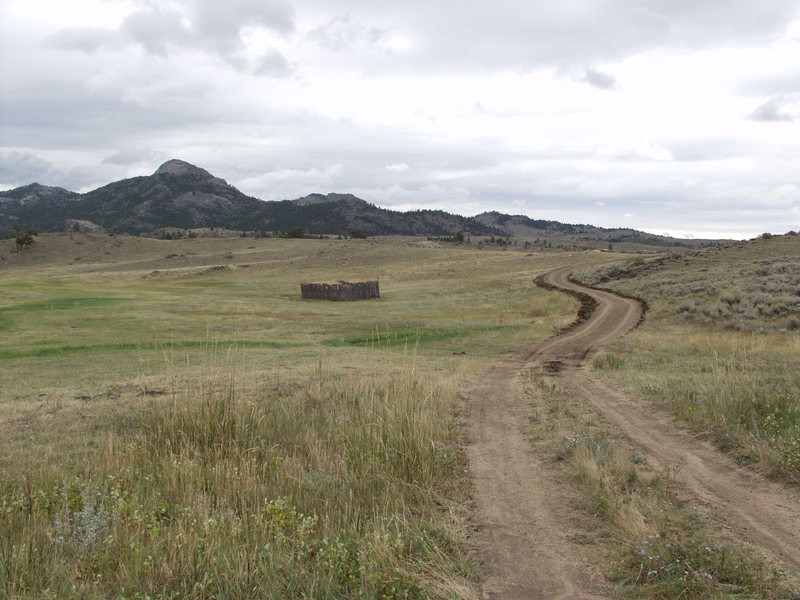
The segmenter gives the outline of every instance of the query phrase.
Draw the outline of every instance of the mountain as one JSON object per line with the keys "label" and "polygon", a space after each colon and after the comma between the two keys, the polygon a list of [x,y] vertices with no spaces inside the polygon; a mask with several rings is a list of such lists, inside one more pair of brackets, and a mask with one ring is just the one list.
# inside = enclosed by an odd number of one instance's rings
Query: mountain
{"label": "mountain", "polygon": [[12,229],[13,225],[26,223],[30,224],[43,222],[48,219],[41,219],[45,215],[59,214],[64,208],[69,206],[82,195],[61,188],[44,186],[37,183],[28,185],[5,192],[0,192],[0,232]]}
{"label": "mountain", "polygon": [[0,193],[0,230],[9,230],[16,224],[24,224],[41,231],[58,231],[64,228],[65,223],[90,222],[108,231],[139,234],[167,227],[185,229],[212,227],[251,231],[286,231],[300,226],[310,233],[346,233],[357,228],[369,235],[448,235],[460,230],[477,235],[500,234],[500,231],[470,219],[440,211],[413,211],[404,213],[378,208],[350,194],[314,194],[295,200],[266,202],[246,195],[225,181],[190,163],[173,159],[163,164],[151,175],[117,181],[84,194],[35,184]]}
{"label": "mountain", "polygon": [[251,231],[286,231],[298,226],[311,233],[347,233],[353,229],[360,229],[368,235],[415,234],[446,235],[461,230],[476,234],[500,234],[496,230],[463,217],[439,211],[416,211],[401,213],[379,208],[349,194],[314,194],[295,200],[265,202],[244,194],[223,180],[200,168],[183,161],[173,159],[163,164],[151,175],[117,181],[84,194],[35,184],[0,193],[0,230],[9,230],[16,224],[24,224],[41,231],[59,231],[68,223],[88,221],[108,231],[139,234],[167,227],[185,229],[212,227]]}
{"label": "mountain", "polygon": [[[469,218],[437,210],[423,210],[400,212],[376,207],[350,194],[314,194],[288,202],[288,206],[281,206],[280,215],[275,215],[273,223],[285,223],[283,230],[290,228],[291,222],[308,224],[303,228],[312,232],[347,232],[353,229],[359,229],[368,235],[424,235],[445,236],[461,231],[475,235],[503,235],[500,231]],[[267,204],[286,204],[285,202]]]}
{"label": "mountain", "polygon": [[222,180],[201,169],[183,161],[172,160],[165,163],[151,176],[139,177],[118,181],[84,194],[79,194],[58,188],[50,188],[36,184],[0,193],[0,227],[16,223],[25,223],[38,230],[51,231],[62,229],[65,221],[90,221],[108,230],[114,229],[129,233],[144,233],[163,226],[194,227],[212,225],[246,209],[255,210],[260,206],[260,201],[246,196]]}
{"label": "mountain", "polygon": [[493,211],[476,215],[473,219],[493,229],[502,231],[504,235],[515,237],[565,238],[577,241],[627,242],[654,245],[667,245],[698,246],[710,240],[686,240],[678,241],[674,238],[652,234],[628,228],[602,228],[590,225],[580,224],[566,224],[555,221],[532,219],[523,215],[508,215]]}
{"label": "mountain", "polygon": [[188,229],[214,227],[243,231],[287,231],[299,227],[312,234],[346,234],[357,228],[367,235],[417,235],[446,236],[461,231],[468,235],[518,236],[613,241],[632,241],[662,245],[675,245],[676,240],[630,230],[609,230],[587,225],[573,225],[490,212],[469,218],[437,210],[422,210],[402,212],[379,208],[350,194],[312,194],[295,200],[265,201],[246,195],[225,181],[198,167],[184,161],[173,159],[164,163],[153,174],[114,182],[84,194],[36,183],[0,193],[0,232],[24,224],[40,231],[58,231],[76,224],[84,231],[114,231],[133,234],[148,234],[163,228]]}

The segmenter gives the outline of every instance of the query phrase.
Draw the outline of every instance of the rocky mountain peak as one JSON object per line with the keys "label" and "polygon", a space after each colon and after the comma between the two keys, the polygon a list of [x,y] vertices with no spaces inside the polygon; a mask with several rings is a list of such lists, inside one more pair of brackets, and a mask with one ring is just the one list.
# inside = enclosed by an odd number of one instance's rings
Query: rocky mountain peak
{"label": "rocky mountain peak", "polygon": [[208,171],[184,161],[177,159],[171,159],[162,164],[155,172],[153,176],[164,175],[187,176],[197,177],[204,179],[216,179]]}

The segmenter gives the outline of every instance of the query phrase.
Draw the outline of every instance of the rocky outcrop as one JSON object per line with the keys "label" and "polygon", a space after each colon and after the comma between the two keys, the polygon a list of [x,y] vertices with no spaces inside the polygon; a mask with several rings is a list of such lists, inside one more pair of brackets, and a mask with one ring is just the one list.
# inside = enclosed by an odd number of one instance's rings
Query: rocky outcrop
{"label": "rocky outcrop", "polygon": [[105,228],[90,221],[75,219],[65,219],[63,226],[65,231],[72,231],[91,234],[99,234],[107,232]]}

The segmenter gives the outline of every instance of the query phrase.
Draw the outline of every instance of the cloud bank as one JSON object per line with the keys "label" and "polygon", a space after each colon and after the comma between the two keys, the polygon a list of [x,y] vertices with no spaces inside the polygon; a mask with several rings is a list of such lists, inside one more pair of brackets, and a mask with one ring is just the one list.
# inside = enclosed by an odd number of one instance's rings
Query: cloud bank
{"label": "cloud bank", "polygon": [[687,2],[585,0],[570,3],[466,0],[457,6],[420,1],[234,0],[224,3],[207,0],[76,0],[68,5],[52,0],[8,0],[0,6],[0,55],[15,57],[0,63],[0,189],[37,182],[83,191],[119,178],[150,173],[163,161],[173,157],[191,161],[260,198],[296,198],[314,191],[352,193],[391,208],[441,208],[466,215],[495,209],[558,220],[693,234],[748,237],[761,232],[800,229],[800,134],[800,75],[795,64],[800,47],[800,0],[776,0],[765,5],[744,0]]}

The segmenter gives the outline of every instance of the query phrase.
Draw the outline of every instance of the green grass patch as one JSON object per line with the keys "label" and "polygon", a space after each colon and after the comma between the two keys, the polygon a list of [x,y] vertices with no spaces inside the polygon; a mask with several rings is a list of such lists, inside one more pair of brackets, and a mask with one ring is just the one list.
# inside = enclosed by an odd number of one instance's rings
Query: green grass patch
{"label": "green grass patch", "polygon": [[27,358],[61,356],[82,353],[97,353],[123,351],[164,351],[181,349],[211,347],[244,348],[287,348],[300,347],[304,345],[299,343],[286,343],[267,341],[220,341],[197,340],[193,341],[182,341],[166,343],[128,343],[102,344],[82,346],[63,346],[15,351],[11,350],[0,350],[0,360],[7,360]]}
{"label": "green grass patch", "polygon": [[331,346],[359,346],[381,348],[404,346],[413,346],[481,333],[503,330],[507,326],[478,326],[453,329],[399,329],[395,330],[375,328],[371,333],[356,336],[331,339],[326,340],[325,344]]}
{"label": "green grass patch", "polygon": [[0,307],[0,312],[33,312],[51,310],[69,310],[79,308],[93,308],[102,307],[121,302],[129,301],[131,299],[126,298],[104,297],[54,297],[43,301],[31,302],[8,306]]}

